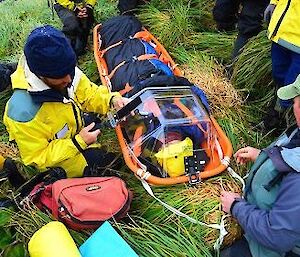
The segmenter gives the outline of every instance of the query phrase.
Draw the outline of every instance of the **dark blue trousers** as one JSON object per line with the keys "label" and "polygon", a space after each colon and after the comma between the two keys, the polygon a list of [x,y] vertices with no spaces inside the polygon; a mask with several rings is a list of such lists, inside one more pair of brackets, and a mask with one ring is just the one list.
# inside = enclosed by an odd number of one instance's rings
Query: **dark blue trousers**
{"label": "dark blue trousers", "polygon": [[236,241],[230,246],[224,249],[220,252],[220,257],[252,257],[248,244],[247,240],[243,237],[242,239]]}
{"label": "dark blue trousers", "polygon": [[[299,54],[279,45],[279,44],[273,42],[271,50],[272,64],[272,72],[273,78],[277,85],[280,87],[288,85],[294,82],[300,73],[300,54]],[[287,108],[291,106],[292,101],[282,101],[282,99],[280,103],[283,108]]]}

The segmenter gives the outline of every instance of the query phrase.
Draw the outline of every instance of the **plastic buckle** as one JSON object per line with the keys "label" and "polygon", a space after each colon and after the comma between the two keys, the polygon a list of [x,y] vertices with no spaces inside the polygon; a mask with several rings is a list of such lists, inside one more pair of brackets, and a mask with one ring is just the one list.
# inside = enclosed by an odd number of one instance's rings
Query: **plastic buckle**
{"label": "plastic buckle", "polygon": [[197,185],[201,182],[199,164],[198,166],[196,155],[192,156],[185,156],[184,159],[185,168],[185,172],[189,179],[189,185],[193,186]]}
{"label": "plastic buckle", "polygon": [[193,156],[185,156],[184,158],[185,172],[186,174],[189,178],[189,184],[193,186],[199,184],[201,181],[200,172],[203,171],[206,164],[209,159],[208,158],[204,150],[203,149],[193,150]]}
{"label": "plastic buckle", "polygon": [[107,116],[109,121],[112,128],[115,128],[117,125],[119,121],[119,120],[116,114],[114,114],[110,112],[107,114]]}
{"label": "plastic buckle", "polygon": [[132,59],[133,62],[135,62],[139,59],[138,58],[137,56],[133,56]]}

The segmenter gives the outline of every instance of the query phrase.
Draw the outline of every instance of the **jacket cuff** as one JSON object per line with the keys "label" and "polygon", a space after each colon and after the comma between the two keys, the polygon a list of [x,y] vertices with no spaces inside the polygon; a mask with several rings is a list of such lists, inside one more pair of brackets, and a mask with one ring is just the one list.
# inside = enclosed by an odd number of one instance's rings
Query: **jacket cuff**
{"label": "jacket cuff", "polygon": [[88,146],[84,141],[80,135],[78,134],[76,135],[74,135],[76,136],[72,138],[72,141],[74,145],[75,145],[78,150],[78,151],[82,153]]}
{"label": "jacket cuff", "polygon": [[122,97],[120,93],[116,92],[112,92],[114,93],[111,93],[111,97],[109,101],[109,108],[113,107],[112,106],[112,101],[114,97]]}
{"label": "jacket cuff", "polygon": [[236,198],[231,205],[230,210],[230,214],[235,217],[234,212],[236,209],[235,207],[238,206],[238,203],[245,201],[241,198]]}

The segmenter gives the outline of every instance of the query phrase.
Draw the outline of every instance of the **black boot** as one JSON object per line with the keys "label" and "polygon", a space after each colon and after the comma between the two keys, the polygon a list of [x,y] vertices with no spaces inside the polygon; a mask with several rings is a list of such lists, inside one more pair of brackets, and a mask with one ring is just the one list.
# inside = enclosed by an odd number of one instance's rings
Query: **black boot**
{"label": "black boot", "polygon": [[285,111],[281,108],[280,108],[278,99],[275,99],[269,107],[268,106],[267,112],[263,119],[262,124],[263,129],[265,133],[272,131],[272,135],[273,134],[277,136],[281,134],[287,127],[287,125],[286,120],[284,115]]}

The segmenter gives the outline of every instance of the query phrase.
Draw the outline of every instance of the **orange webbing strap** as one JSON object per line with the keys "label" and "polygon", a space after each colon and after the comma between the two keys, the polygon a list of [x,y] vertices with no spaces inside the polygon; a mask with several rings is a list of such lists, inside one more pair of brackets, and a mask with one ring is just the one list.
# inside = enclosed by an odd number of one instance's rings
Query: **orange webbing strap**
{"label": "orange webbing strap", "polygon": [[115,67],[114,68],[108,75],[107,77],[110,79],[111,79],[119,68],[123,66],[126,62],[127,61],[123,61],[120,63]]}
{"label": "orange webbing strap", "polygon": [[126,83],[125,88],[119,91],[119,92],[122,96],[129,92],[134,88],[128,84],[130,83]]}
{"label": "orange webbing strap", "polygon": [[[189,116],[193,116],[193,113],[183,104],[181,102],[179,98],[175,98],[174,101],[174,102],[178,107],[180,109],[189,117]],[[204,129],[196,118],[193,117],[192,120],[192,122],[196,123],[199,129],[205,134],[207,134],[207,130],[206,132]]]}
{"label": "orange webbing strap", "polygon": [[140,127],[137,127],[136,131],[135,131],[133,140],[134,142],[133,149],[133,153],[134,153],[136,157],[140,156],[141,152],[142,136],[143,132],[143,126],[138,126]]}
{"label": "orange webbing strap", "polygon": [[[142,55],[141,55],[137,57],[133,57],[133,61],[136,60],[140,61],[152,59],[157,59],[157,55],[155,54],[144,54]],[[124,60],[115,67],[114,68],[110,73],[108,76],[109,79],[111,79],[114,75],[118,69],[127,63],[129,62]]]}
{"label": "orange webbing strap", "polygon": [[158,59],[158,56],[155,54],[145,54],[141,55],[138,57],[137,58],[138,61],[148,60],[153,59]]}
{"label": "orange webbing strap", "polygon": [[151,38],[148,32],[146,31],[140,31],[136,33],[133,37],[133,38],[142,39],[148,42],[148,40],[149,42]]}
{"label": "orange webbing strap", "polygon": [[118,42],[109,46],[101,51],[101,53],[100,57],[103,58],[104,54],[109,50],[113,48],[122,44],[124,42],[122,40]]}

